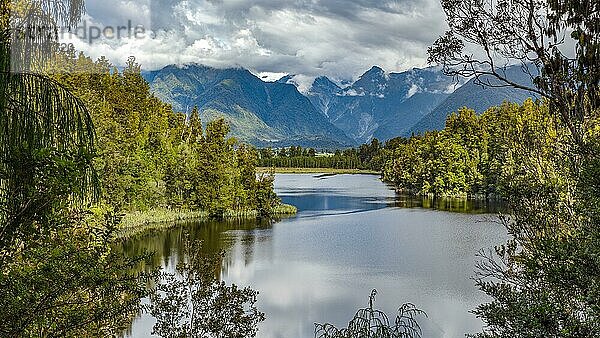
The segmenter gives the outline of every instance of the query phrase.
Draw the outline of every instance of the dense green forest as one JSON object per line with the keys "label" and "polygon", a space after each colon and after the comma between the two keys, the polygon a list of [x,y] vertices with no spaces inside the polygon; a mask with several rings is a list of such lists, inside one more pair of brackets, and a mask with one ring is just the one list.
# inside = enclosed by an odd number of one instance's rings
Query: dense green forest
{"label": "dense green forest", "polygon": [[565,131],[559,126],[555,115],[551,114],[546,103],[529,100],[522,104],[506,103],[498,107],[494,107],[479,116],[472,110],[465,108],[449,116],[443,131],[434,131],[402,140],[387,158],[382,173],[384,180],[392,183],[400,190],[414,194],[441,196],[500,197],[507,195],[519,174],[525,171],[524,164],[525,158],[535,157],[540,169],[551,160],[557,150],[559,138]]}
{"label": "dense green forest", "polygon": [[260,159],[258,165],[262,167],[285,168],[319,168],[352,169],[380,170],[383,162],[385,151],[392,147],[393,141],[383,145],[376,138],[369,144],[362,145],[358,148],[353,148],[341,150],[336,150],[332,153],[326,153],[318,154],[316,150],[312,148],[303,148],[299,146],[295,146],[275,150],[271,148],[264,148],[259,150]]}
{"label": "dense green forest", "polygon": [[252,147],[238,143],[235,139],[228,137],[229,127],[222,119],[210,121],[204,129],[196,107],[189,116],[173,112],[170,106],[162,102],[151,94],[148,84],[141,75],[141,67],[130,57],[125,68],[121,73],[104,58],[94,61],[82,54],[76,54],[74,50],[67,50],[52,60],[50,71],[58,82],[84,102],[89,109],[97,136],[97,154],[94,165],[99,175],[104,200],[108,204],[125,211],[144,210],[155,208],[182,208],[208,211],[213,216],[222,217],[226,210],[242,211],[257,210],[263,215],[270,215],[279,203],[273,192],[273,175],[263,175],[256,179],[257,153]]}

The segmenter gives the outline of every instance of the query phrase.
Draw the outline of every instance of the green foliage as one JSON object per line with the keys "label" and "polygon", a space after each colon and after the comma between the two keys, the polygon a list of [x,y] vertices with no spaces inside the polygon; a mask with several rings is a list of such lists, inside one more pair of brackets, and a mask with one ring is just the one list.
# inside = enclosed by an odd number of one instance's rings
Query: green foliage
{"label": "green foliage", "polygon": [[[230,126],[222,119],[216,119],[203,126],[198,107],[194,107],[189,116],[177,113],[150,93],[149,85],[142,77],[139,65],[131,57],[123,73],[114,69],[107,60],[102,58],[94,62],[83,54],[75,55],[75,51],[67,51],[60,54],[52,65],[56,78],[90,106],[98,137],[97,147],[98,157],[95,162],[102,183],[104,200],[117,207],[129,212],[159,208],[170,208],[207,211],[212,217],[221,218],[228,211],[238,212],[258,209],[258,198],[263,199],[267,196],[273,199],[259,203],[273,204],[278,202],[273,193],[264,195],[264,184],[257,180],[256,173],[257,155],[255,150],[228,137]],[[264,216],[271,208],[262,208],[259,214]]]}
{"label": "green foliage", "polygon": [[[277,196],[274,191],[274,176],[271,172],[270,174],[261,174],[256,184],[256,197],[255,195],[256,210],[264,217],[277,213],[278,206],[281,206],[281,201]],[[287,207],[288,211],[283,213],[291,213]]]}
{"label": "green foliage", "polygon": [[535,156],[540,165],[549,161],[555,148],[558,134],[555,128],[556,121],[549,112],[547,106],[543,103],[528,100],[521,105],[506,103],[498,107],[491,108],[479,117],[473,111],[465,108],[447,118],[445,130],[437,132],[428,132],[423,135],[415,136],[398,144],[384,166],[383,177],[401,190],[416,194],[440,196],[500,196],[509,194],[512,188],[514,174],[525,169],[520,167],[524,159],[520,157]]}
{"label": "green foliage", "polygon": [[424,312],[418,309],[412,304],[405,304],[400,307],[393,325],[385,313],[373,307],[377,291],[373,290],[369,298],[369,307],[367,308],[358,310],[354,317],[349,323],[347,328],[339,329],[330,324],[315,324],[315,338],[412,338],[421,337],[422,332],[417,320],[417,316],[427,316]]}
{"label": "green foliage", "polygon": [[111,252],[109,247],[118,219],[108,212],[105,216],[92,217],[85,210],[88,205],[81,203],[82,196],[87,196],[87,188],[80,183],[90,170],[91,162],[89,156],[84,156],[77,151],[39,146],[12,151],[4,165],[2,199],[1,209],[7,219],[2,224],[7,235],[2,237],[0,252],[0,316],[3,320],[0,324],[0,335],[4,337],[83,336],[102,336],[119,334],[140,308],[140,300],[145,294],[145,277],[128,273],[130,268],[138,263],[138,259],[128,259]]}
{"label": "green foliage", "polygon": [[356,149],[337,150],[333,155],[329,154],[317,155],[315,148],[302,149],[304,148],[294,146],[287,148],[282,148],[276,151],[270,148],[261,149],[259,153],[260,157],[259,165],[262,167],[289,168],[322,168],[345,169],[361,169],[378,171],[381,170],[388,147],[381,144],[378,139],[373,139],[370,144],[365,144]]}
{"label": "green foliage", "polygon": [[120,334],[141,309],[140,299],[147,294],[146,282],[151,275],[130,273],[144,258],[130,259],[111,251],[109,247],[118,219],[111,214],[100,213],[95,221],[92,216],[75,209],[63,209],[48,215],[42,226],[53,229],[50,233],[40,234],[35,239],[29,238],[17,255],[4,259],[0,276],[0,318],[0,335],[4,337],[53,337],[112,336]]}
{"label": "green foliage", "polygon": [[150,313],[155,317],[157,321],[153,328],[153,334],[163,337],[228,337],[237,338],[255,337],[257,332],[257,325],[266,318],[256,307],[257,292],[248,288],[241,289],[234,285],[229,286],[215,278],[215,273],[221,265],[222,255],[218,255],[210,257],[203,256],[200,243],[187,240],[183,250],[187,260],[176,265],[177,274],[171,273],[165,273],[151,296]]}
{"label": "green foliage", "polygon": [[[94,148],[94,132],[91,118],[83,103],[57,82],[41,74],[14,72],[13,66],[27,70],[37,67],[34,63],[51,55],[53,41],[35,35],[26,45],[20,37],[10,34],[21,25],[47,20],[39,17],[52,15],[52,7],[41,10],[38,3],[26,8],[14,2],[3,1],[0,6],[0,184],[0,256],[5,255],[16,242],[38,231],[23,225],[31,223],[25,217],[44,217],[51,204],[43,203],[47,196],[57,195],[82,202],[94,197],[97,188],[94,172],[89,164]],[[78,7],[82,6],[81,1],[65,1],[64,8],[73,9],[73,14],[77,20]],[[70,17],[63,13],[52,19],[58,22],[69,21]],[[51,168],[56,170],[53,178]],[[43,208],[36,212],[33,208]],[[38,203],[27,202],[33,200]]]}
{"label": "green foliage", "polygon": [[73,51],[67,51],[57,56],[52,63],[52,72],[56,79],[86,103],[90,110],[96,129],[97,136],[96,149],[98,156],[95,161],[95,166],[99,172],[105,199],[119,208],[127,210],[141,209],[155,206],[163,201],[161,181],[164,171],[164,162],[169,151],[169,142],[173,132],[169,127],[171,111],[169,107],[150,95],[148,85],[141,76],[139,67],[133,58],[129,58],[127,68],[121,74],[112,68],[106,59],[100,59],[95,63],[81,54],[77,57]]}

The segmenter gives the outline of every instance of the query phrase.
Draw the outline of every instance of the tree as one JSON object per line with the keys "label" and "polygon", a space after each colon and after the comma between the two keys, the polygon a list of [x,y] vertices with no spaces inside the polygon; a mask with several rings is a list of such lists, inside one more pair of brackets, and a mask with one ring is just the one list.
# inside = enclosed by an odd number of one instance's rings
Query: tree
{"label": "tree", "polygon": [[[441,64],[446,74],[454,76],[474,77],[484,86],[509,86],[527,90],[549,99],[550,109],[559,115],[576,143],[582,147],[586,134],[587,123],[600,106],[600,28],[599,21],[600,3],[595,0],[565,0],[561,1],[539,0],[466,1],[442,0],[441,4],[448,18],[449,30],[429,48],[429,62]],[[515,82],[507,76],[506,68],[514,64],[520,64],[523,71],[530,75],[535,86],[528,87]]]}
{"label": "tree", "polygon": [[203,136],[202,125],[199,114],[198,106],[194,106],[194,107],[189,117],[189,130],[188,143],[196,143],[200,141],[202,136]]}
{"label": "tree", "polygon": [[261,217],[265,217],[267,218],[273,215],[276,207],[281,204],[281,201],[274,191],[274,183],[275,177],[273,173],[265,174],[261,174],[256,183],[255,197],[256,199],[256,209]]}
{"label": "tree", "polygon": [[215,278],[215,269],[221,265],[222,254],[210,257],[203,256],[200,243],[185,239],[184,252],[189,261],[177,264],[177,274],[164,273],[162,279],[151,296],[150,312],[157,320],[152,333],[167,338],[192,337],[225,337],[238,338],[255,337],[257,332],[257,325],[265,319],[264,314],[256,309],[257,292],[248,288],[241,289],[234,285],[229,286]]}
{"label": "tree", "polygon": [[[559,118],[539,131],[516,120],[511,121],[519,135],[526,137],[508,155],[513,164],[503,166],[510,171],[500,178],[500,184],[508,189],[506,196],[510,207],[510,217],[501,218],[512,238],[505,244],[496,248],[495,252],[482,254],[477,285],[493,299],[489,303],[481,305],[473,312],[485,321],[486,329],[476,337],[596,337],[600,335],[600,254],[599,237],[600,204],[597,193],[600,181],[597,171],[600,155],[597,128],[600,104],[600,3],[595,0],[520,0],[487,2],[474,0],[462,1],[442,0],[442,6],[447,14],[450,30],[429,49],[430,61],[442,64],[446,73],[451,75],[476,77],[481,84],[493,86],[511,86],[536,93],[548,102],[550,112]],[[535,86],[527,87],[511,81],[506,75],[506,66],[518,63],[532,78]],[[479,53],[471,53],[465,50],[466,45],[479,49]]]}
{"label": "tree", "polygon": [[217,119],[209,123],[206,129],[204,141],[202,145],[202,150],[199,154],[199,165],[198,172],[200,183],[198,187],[200,190],[198,194],[200,198],[200,205],[202,209],[207,211],[213,216],[219,218],[223,216],[225,211],[233,207],[233,199],[235,190],[234,185],[235,178],[234,149],[235,139],[228,138],[229,127],[223,119]]}
{"label": "tree", "polygon": [[238,201],[236,203],[238,209],[245,207],[254,210],[257,208],[257,199],[256,195],[257,189],[257,181],[256,166],[258,162],[258,154],[255,149],[248,145],[241,144],[236,151],[236,165],[239,170],[239,182],[237,182],[240,188],[236,189]]}

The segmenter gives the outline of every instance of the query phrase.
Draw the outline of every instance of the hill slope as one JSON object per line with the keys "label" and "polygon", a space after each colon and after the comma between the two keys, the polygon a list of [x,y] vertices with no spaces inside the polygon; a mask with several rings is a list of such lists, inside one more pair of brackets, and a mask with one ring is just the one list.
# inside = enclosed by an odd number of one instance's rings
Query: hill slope
{"label": "hill slope", "polygon": [[[450,114],[457,111],[464,106],[472,109],[481,114],[490,107],[499,105],[505,101],[511,102],[522,103],[528,98],[534,96],[530,92],[510,87],[494,88],[496,87],[485,87],[476,83],[476,79],[472,79],[449,96],[434,109],[411,128],[410,133],[420,134],[426,131],[443,129],[447,118]],[[522,71],[519,66],[508,68],[506,75],[513,81],[522,85],[533,86],[532,82],[530,77]],[[491,83],[496,85],[500,85],[499,81],[494,79],[488,78]]]}
{"label": "hill slope", "polygon": [[301,94],[295,86],[283,83],[271,82],[264,82],[246,70],[241,68],[217,69],[195,64],[181,66],[168,66],[160,70],[146,73],[145,76],[156,96],[173,106],[176,111],[189,112],[195,105],[201,109],[201,117],[204,122],[220,117],[225,118],[231,125],[232,135],[246,142],[259,146],[282,146],[297,145],[327,148],[350,146],[354,143],[340,130],[331,124],[312,104],[309,99]]}

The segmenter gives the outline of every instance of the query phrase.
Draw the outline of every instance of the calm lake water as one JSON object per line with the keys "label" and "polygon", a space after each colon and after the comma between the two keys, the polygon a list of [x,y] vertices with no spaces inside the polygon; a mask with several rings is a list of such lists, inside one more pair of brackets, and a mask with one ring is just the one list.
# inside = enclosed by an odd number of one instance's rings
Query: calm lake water
{"label": "calm lake water", "polygon": [[[260,325],[259,338],[314,338],[314,322],[327,322],[344,327],[358,309],[367,306],[370,290],[377,289],[376,307],[385,311],[393,318],[399,305],[409,301],[427,312],[429,318],[421,320],[425,337],[464,337],[464,333],[474,333],[481,329],[482,323],[468,312],[487,299],[474,285],[472,279],[477,252],[483,248],[490,248],[504,241],[505,232],[490,212],[495,211],[476,203],[457,200],[429,201],[412,199],[398,196],[374,175],[347,175],[327,176],[291,174],[276,176],[276,190],[285,203],[296,205],[300,209],[297,216],[271,224],[252,222],[207,222],[191,224],[127,243],[123,249],[131,255],[147,250],[156,252],[154,264],[171,269],[180,257],[180,247],[184,232],[204,241],[204,251],[213,252],[227,250],[220,276],[227,282],[259,290],[259,309],[266,314],[267,320]],[[133,323],[131,337],[150,337],[153,319],[143,315]]]}

